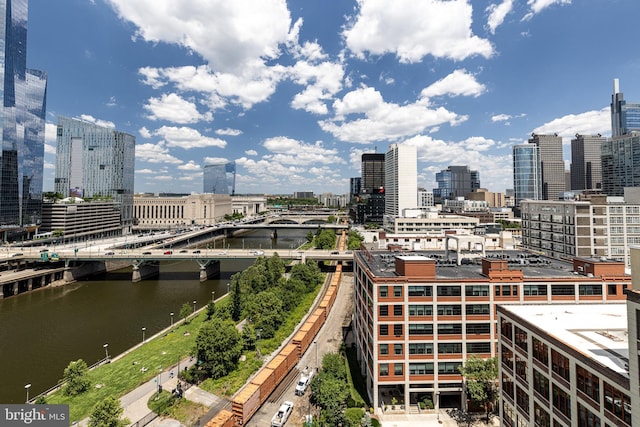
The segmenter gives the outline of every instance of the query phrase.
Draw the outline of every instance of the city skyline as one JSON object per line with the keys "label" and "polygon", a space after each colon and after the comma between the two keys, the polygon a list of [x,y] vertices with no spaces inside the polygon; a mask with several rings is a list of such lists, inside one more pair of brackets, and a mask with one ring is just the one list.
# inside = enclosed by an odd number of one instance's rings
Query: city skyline
{"label": "city skyline", "polygon": [[[55,160],[55,126],[58,115],[82,118],[132,134],[137,138],[135,192],[200,192],[204,164],[222,161],[237,162],[236,193],[349,192],[349,178],[359,175],[362,152],[385,153],[392,142],[416,145],[418,154],[418,187],[435,188],[435,173],[451,165],[465,165],[482,172],[482,186],[496,192],[513,187],[511,147],[526,142],[532,132],[562,135],[564,161],[571,159],[570,140],[577,133],[611,135],[610,109],[613,78],[620,78],[620,89],[628,103],[640,100],[637,59],[627,55],[634,39],[633,22],[640,5],[630,0],[581,4],[565,1],[503,1],[478,4],[464,1],[386,2],[375,0],[340,2],[327,7],[321,2],[237,1],[232,9],[215,0],[202,10],[187,0],[176,10],[166,1],[68,0],[55,3],[31,0],[29,7],[29,65],[49,71],[44,191],[52,191]],[[568,24],[578,22],[586,29],[616,21],[616,32],[567,31]]]}

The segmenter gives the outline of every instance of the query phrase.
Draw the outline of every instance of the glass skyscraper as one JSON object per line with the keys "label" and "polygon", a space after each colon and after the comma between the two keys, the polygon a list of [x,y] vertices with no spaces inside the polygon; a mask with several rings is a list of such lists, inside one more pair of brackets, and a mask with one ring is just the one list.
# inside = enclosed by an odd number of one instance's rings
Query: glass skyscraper
{"label": "glass skyscraper", "polygon": [[624,99],[623,93],[620,92],[619,83],[619,79],[614,79],[614,83],[611,108],[612,137],[615,137],[628,134],[632,132],[640,132],[640,103],[627,103]]}
{"label": "glass skyscraper", "polygon": [[434,199],[440,203],[445,200],[454,200],[458,197],[467,197],[468,194],[480,188],[480,181],[479,172],[475,170],[470,170],[468,166],[449,166],[446,170],[442,170],[436,174],[436,181],[439,187],[433,189]]}
{"label": "glass skyscraper", "polygon": [[235,189],[236,165],[235,161],[209,165],[204,165],[203,182],[203,193],[235,195]]}
{"label": "glass skyscraper", "polygon": [[534,200],[538,200],[542,199],[542,186],[540,154],[540,149],[538,145],[534,144],[521,144],[513,147],[514,181],[515,205],[518,206],[522,200],[529,199]]}
{"label": "glass skyscraper", "polygon": [[40,224],[42,197],[44,157],[44,138],[47,80],[46,72],[26,68],[28,0],[0,0],[0,23],[3,36],[0,40],[0,97],[2,101],[0,113],[0,127],[2,134],[2,149],[0,155],[0,235],[3,230]]}
{"label": "glass skyscraper", "polygon": [[65,197],[100,198],[110,199],[120,204],[123,233],[129,234],[132,224],[135,159],[135,137],[129,134],[81,120],[59,116],[57,130],[55,190]]}
{"label": "glass skyscraper", "polygon": [[624,135],[612,138],[603,143],[601,148],[602,164],[602,188],[604,193],[610,196],[624,196],[624,187],[640,187],[640,133],[633,133],[628,135]]}

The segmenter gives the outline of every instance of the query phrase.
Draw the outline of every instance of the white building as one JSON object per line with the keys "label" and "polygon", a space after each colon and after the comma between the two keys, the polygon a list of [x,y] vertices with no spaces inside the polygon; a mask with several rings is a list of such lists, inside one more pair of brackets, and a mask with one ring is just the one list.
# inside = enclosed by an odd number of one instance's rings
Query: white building
{"label": "white building", "polygon": [[385,156],[385,217],[392,218],[400,216],[404,209],[415,208],[417,204],[417,151],[415,146],[400,144],[391,144],[388,151]]}

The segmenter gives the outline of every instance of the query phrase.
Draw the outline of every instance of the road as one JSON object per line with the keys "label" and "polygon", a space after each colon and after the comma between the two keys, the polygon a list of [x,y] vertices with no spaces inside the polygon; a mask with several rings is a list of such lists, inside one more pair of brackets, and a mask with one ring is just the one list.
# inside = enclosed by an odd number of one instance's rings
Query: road
{"label": "road", "polygon": [[[297,371],[301,371],[306,367],[317,367],[321,362],[324,354],[337,352],[343,340],[342,333],[342,326],[345,318],[350,318],[353,306],[353,273],[343,273],[339,290],[333,307],[325,323],[316,337],[316,344],[312,344],[303,356],[297,366]],[[295,386],[300,373],[293,376],[287,377],[283,383],[289,382],[286,387],[278,387],[246,425],[248,427],[262,427],[270,425],[271,419],[282,403],[287,400],[294,403],[293,412],[286,424],[287,426],[302,425],[306,414],[316,414],[315,408],[309,404],[310,389],[302,396],[295,396]]]}

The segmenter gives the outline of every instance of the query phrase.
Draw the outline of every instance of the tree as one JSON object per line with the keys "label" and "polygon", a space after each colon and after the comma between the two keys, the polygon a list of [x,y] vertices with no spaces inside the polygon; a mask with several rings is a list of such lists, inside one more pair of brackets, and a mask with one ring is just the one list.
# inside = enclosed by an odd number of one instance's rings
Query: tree
{"label": "tree", "polygon": [[236,322],[240,320],[242,308],[241,297],[241,289],[240,282],[238,279],[238,274],[235,274],[232,278],[233,290],[232,299],[231,318]]}
{"label": "tree", "polygon": [[243,344],[241,336],[232,320],[221,320],[214,318],[211,322],[207,322],[203,324],[196,338],[194,352],[200,364],[199,367],[205,374],[215,379],[225,376],[235,368],[242,352]]}
{"label": "tree", "polygon": [[332,224],[336,223],[337,217],[333,215],[329,215],[327,218],[326,222],[330,224]]}
{"label": "tree", "polygon": [[206,320],[210,320],[213,316],[215,313],[215,305],[213,302],[209,302],[207,306],[206,315]]}
{"label": "tree", "polygon": [[123,412],[123,408],[121,406],[119,401],[113,396],[109,396],[99,401],[93,408],[89,417],[89,427],[123,427],[129,425],[129,420],[120,418]]}
{"label": "tree", "polygon": [[313,241],[314,237],[314,233],[310,231],[306,234],[306,240],[309,244],[310,243]]}
{"label": "tree", "polygon": [[276,290],[268,290],[250,296],[246,304],[247,317],[253,322],[256,329],[262,329],[262,338],[270,338],[274,336],[275,332],[283,322],[285,314],[282,300]]}
{"label": "tree", "polygon": [[74,396],[79,394],[88,390],[91,384],[90,380],[88,377],[88,368],[86,363],[83,359],[79,359],[76,361],[71,361],[64,371],[63,378],[66,384],[63,391],[65,395]]}
{"label": "tree", "polygon": [[181,318],[185,319],[185,323],[187,320],[188,316],[192,313],[193,309],[192,309],[190,304],[186,302],[182,305],[182,306],[180,310],[179,315]]}
{"label": "tree", "polygon": [[316,236],[315,243],[316,248],[323,249],[332,249],[335,245],[336,240],[337,238],[335,233],[331,230],[323,230]]}
{"label": "tree", "polygon": [[495,399],[496,384],[498,375],[498,363],[496,357],[483,359],[475,355],[470,355],[467,359],[465,364],[459,367],[459,371],[465,379],[468,394],[471,399],[484,407],[487,415],[487,422],[489,419],[489,415],[493,407],[493,403]]}

